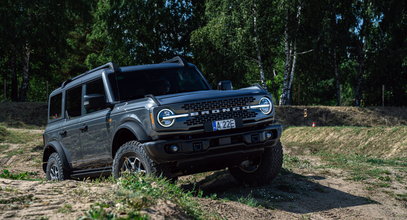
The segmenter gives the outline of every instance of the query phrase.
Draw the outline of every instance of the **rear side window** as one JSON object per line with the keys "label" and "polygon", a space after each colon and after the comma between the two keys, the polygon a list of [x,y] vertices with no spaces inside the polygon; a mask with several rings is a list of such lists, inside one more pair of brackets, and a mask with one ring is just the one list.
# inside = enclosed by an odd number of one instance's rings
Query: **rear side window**
{"label": "rear side window", "polygon": [[62,93],[55,95],[50,98],[50,104],[49,119],[52,120],[61,118],[62,114]]}
{"label": "rear side window", "polygon": [[76,117],[81,115],[81,105],[82,99],[81,101],[82,95],[82,86],[78,86],[78,87],[73,88],[66,91],[66,109],[67,117],[69,118]]}

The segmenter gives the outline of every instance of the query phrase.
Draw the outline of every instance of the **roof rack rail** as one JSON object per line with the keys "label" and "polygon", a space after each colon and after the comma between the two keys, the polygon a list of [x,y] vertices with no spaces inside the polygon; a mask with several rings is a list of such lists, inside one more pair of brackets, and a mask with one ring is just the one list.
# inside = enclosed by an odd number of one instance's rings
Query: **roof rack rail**
{"label": "roof rack rail", "polygon": [[64,87],[70,82],[77,79],[82,77],[93,72],[103,69],[109,68],[113,70],[113,71],[117,71],[118,69],[118,67],[112,62],[110,62],[105,64],[88,71],[87,71],[84,73],[67,80],[63,82],[61,86],[62,88]]}
{"label": "roof rack rail", "polygon": [[177,63],[183,66],[187,66],[188,62],[183,58],[179,56],[176,56],[168,60],[161,62],[164,63]]}

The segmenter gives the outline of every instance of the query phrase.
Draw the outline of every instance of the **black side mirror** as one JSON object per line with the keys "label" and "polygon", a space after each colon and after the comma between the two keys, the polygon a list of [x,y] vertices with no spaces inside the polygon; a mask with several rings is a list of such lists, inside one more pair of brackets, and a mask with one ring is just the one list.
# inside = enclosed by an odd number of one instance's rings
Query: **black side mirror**
{"label": "black side mirror", "polygon": [[222,80],[224,81],[220,81],[218,84],[218,90],[233,90],[233,86],[231,81],[229,80]]}
{"label": "black side mirror", "polygon": [[87,112],[91,112],[99,110],[107,107],[106,98],[104,94],[90,94],[84,96],[84,105]]}

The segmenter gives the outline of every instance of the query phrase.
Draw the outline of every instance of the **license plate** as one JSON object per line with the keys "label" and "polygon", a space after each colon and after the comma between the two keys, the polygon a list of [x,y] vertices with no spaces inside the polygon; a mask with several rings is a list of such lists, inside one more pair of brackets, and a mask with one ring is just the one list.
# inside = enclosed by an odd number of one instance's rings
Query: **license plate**
{"label": "license plate", "polygon": [[225,130],[229,129],[236,128],[236,123],[234,119],[226,119],[228,120],[224,120],[214,121],[212,123],[213,131],[221,130]]}

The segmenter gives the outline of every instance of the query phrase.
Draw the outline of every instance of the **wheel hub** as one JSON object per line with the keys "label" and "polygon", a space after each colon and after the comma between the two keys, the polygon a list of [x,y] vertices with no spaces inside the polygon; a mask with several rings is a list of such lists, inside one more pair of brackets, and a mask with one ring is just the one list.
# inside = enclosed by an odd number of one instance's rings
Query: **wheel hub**
{"label": "wheel hub", "polygon": [[134,156],[130,156],[125,158],[122,166],[121,169],[122,172],[127,172],[125,171],[132,173],[146,173],[146,170],[144,165],[143,164],[140,160],[140,159]]}

